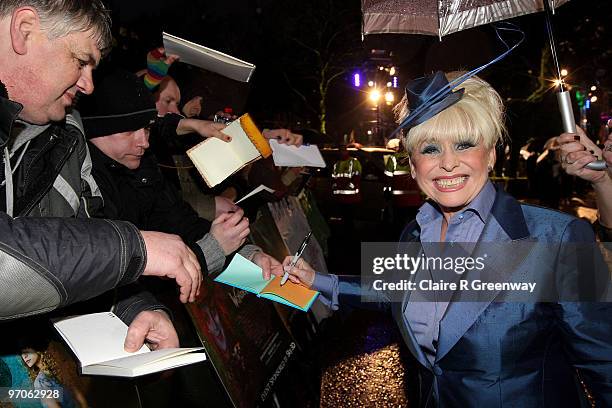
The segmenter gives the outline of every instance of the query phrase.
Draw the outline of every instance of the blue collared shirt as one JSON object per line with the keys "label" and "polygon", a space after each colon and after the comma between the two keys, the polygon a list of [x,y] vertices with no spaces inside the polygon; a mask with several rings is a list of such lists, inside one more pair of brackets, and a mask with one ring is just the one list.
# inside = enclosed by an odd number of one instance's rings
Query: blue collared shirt
{"label": "blue collared shirt", "polygon": [[[484,228],[485,222],[491,211],[495,199],[496,191],[492,183],[488,181],[481,190],[474,200],[463,210],[453,215],[448,226],[445,239],[446,242],[477,242]],[[439,208],[434,204],[427,202],[420,207],[416,216],[416,220],[420,229],[420,242],[440,242],[441,230],[443,216]]]}
{"label": "blue collared shirt", "polygon": [[[448,301],[441,302],[423,301],[424,297],[416,290],[411,295],[403,312],[404,316],[426,356],[432,364],[435,360],[440,322],[448,306]],[[489,180],[476,197],[467,207],[451,217],[446,233],[444,242],[451,242],[472,243],[477,242],[485,226],[486,221],[491,211],[496,194],[495,188]],[[420,207],[416,220],[420,228],[420,242],[440,242],[443,215],[439,208],[434,204],[428,202]],[[426,271],[420,271],[417,273],[426,273]]]}

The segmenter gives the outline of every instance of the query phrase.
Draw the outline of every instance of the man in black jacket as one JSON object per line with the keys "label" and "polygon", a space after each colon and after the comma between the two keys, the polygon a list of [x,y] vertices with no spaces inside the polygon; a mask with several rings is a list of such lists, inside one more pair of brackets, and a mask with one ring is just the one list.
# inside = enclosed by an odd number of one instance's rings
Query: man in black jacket
{"label": "man in black jacket", "polygon": [[[268,275],[271,265],[279,265],[275,259],[265,254],[253,245],[243,245],[249,233],[248,219],[243,217],[243,212],[240,208],[234,213],[223,213],[211,222],[199,216],[191,206],[181,199],[177,191],[160,172],[154,156],[146,151],[149,146],[149,133],[158,135],[160,126],[164,126],[169,131],[166,118],[156,118],[154,98],[141,80],[131,73],[119,70],[101,71],[96,77],[97,91],[92,95],[84,98],[79,105],[86,137],[89,139],[93,165],[92,173],[101,190],[104,201],[104,217],[128,220],[141,228],[177,234],[189,244],[209,273],[219,271],[225,263],[225,257],[238,250],[245,257],[252,260],[264,269],[264,274]],[[200,121],[211,126],[209,130],[202,135],[213,137],[218,135],[220,124],[207,121]]]}
{"label": "man in black jacket", "polygon": [[[0,97],[0,146],[3,162],[0,171],[0,320],[17,318],[42,313],[96,296],[115,287],[134,282],[141,274],[173,278],[181,288],[181,301],[193,301],[201,283],[200,267],[194,253],[176,236],[154,232],[139,232],[131,223],[80,218],[88,214],[90,204],[99,192],[88,174],[91,165],[85,143],[65,121],[66,112],[78,92],[88,94],[93,91],[92,70],[99,62],[102,52],[110,43],[109,15],[99,0],[1,0],[0,5]],[[133,342],[126,347],[131,350],[150,333],[167,324],[158,313],[148,311],[134,316],[138,319],[130,328]],[[127,308],[134,309],[134,304],[125,304]]]}

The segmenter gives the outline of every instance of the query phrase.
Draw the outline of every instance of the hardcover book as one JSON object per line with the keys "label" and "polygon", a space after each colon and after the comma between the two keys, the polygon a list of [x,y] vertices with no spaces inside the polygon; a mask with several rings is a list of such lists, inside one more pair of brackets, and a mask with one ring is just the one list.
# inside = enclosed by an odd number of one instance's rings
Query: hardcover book
{"label": "hardcover book", "polygon": [[236,254],[227,268],[214,279],[216,282],[220,282],[255,294],[259,297],[267,299],[305,311],[308,311],[310,307],[319,294],[319,292],[311,290],[287,280],[283,286],[280,285],[281,277],[275,276],[268,280],[263,279],[262,274],[262,269],[239,254]]}
{"label": "hardcover book", "polygon": [[206,354],[197,351],[204,349],[202,347],[188,348],[169,348],[151,351],[145,345],[139,350],[133,353],[125,352],[124,343],[128,328],[113,312],[102,312],[67,318],[54,322],[54,327],[73,351],[80,363],[82,374],[100,375],[126,377],[135,377],[199,362],[206,360]]}
{"label": "hardcover book", "polygon": [[248,164],[262,157],[269,157],[272,153],[269,143],[259,130],[248,114],[245,114],[229,124],[222,132],[232,137],[229,143],[216,138],[209,138],[188,150],[187,154],[209,187],[213,187]]}

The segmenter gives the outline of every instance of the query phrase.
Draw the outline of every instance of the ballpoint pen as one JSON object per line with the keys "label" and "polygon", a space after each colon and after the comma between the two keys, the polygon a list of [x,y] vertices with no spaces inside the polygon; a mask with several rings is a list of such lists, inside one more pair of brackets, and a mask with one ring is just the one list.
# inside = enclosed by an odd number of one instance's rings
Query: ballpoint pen
{"label": "ballpoint pen", "polygon": [[[307,246],[309,241],[312,234],[311,230],[306,236],[302,242],[299,248],[293,257],[290,264],[288,266],[290,269],[294,267],[300,258],[303,252]],[[280,286],[283,286],[289,278],[289,274],[286,270],[280,282]]]}

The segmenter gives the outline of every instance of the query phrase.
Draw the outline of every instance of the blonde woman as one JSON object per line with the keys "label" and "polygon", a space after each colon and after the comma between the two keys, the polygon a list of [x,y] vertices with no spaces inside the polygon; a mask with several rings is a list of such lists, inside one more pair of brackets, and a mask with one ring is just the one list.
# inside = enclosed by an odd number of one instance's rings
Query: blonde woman
{"label": "blonde woman", "polygon": [[[401,301],[393,302],[381,296],[378,303],[361,303],[362,288],[358,277],[317,274],[304,260],[291,270],[288,257],[284,264],[293,281],[320,291],[323,299],[335,309],[346,303],[390,309],[407,345],[418,364],[418,394],[409,396],[411,406],[442,407],[577,407],[586,400],[583,384],[599,406],[612,406],[612,309],[608,303],[566,302],[501,302],[507,292],[501,291],[487,300],[471,301],[455,301],[465,293],[455,292],[450,300],[425,301],[406,289]],[[447,242],[504,244],[508,251],[497,255],[497,263],[516,265],[515,274],[564,270],[570,286],[581,284],[579,277],[589,273],[590,263],[563,250],[563,244],[578,242],[590,245],[595,241],[592,229],[586,222],[556,211],[521,203],[490,182],[488,176],[496,160],[495,146],[504,140],[504,111],[501,97],[488,83],[476,77],[457,73],[437,74],[415,80],[406,89],[406,96],[397,108],[412,175],[429,200],[419,209],[416,219],[405,227],[400,241],[420,243]],[[512,251],[513,244],[532,241],[540,244],[523,257]],[[415,275],[428,272],[422,268]]]}

